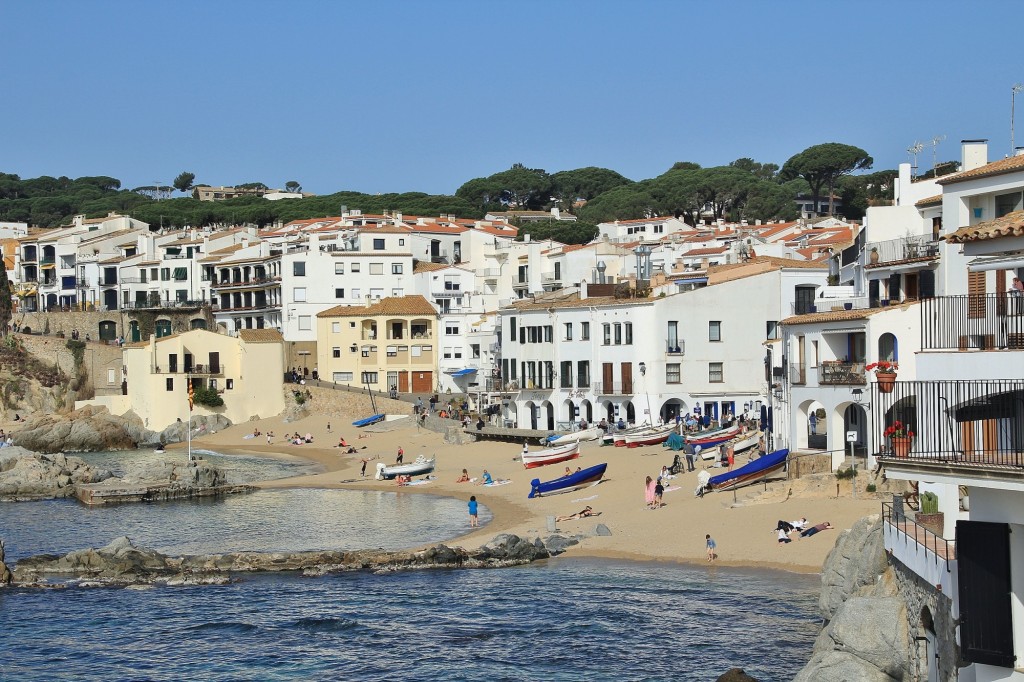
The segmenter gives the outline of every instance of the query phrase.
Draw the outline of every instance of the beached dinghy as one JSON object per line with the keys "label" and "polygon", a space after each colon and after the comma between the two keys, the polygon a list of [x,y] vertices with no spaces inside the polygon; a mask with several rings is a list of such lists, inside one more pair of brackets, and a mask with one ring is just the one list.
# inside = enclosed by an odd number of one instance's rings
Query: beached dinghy
{"label": "beached dinghy", "polygon": [[686,439],[688,443],[695,445],[700,445],[704,448],[712,447],[730,440],[737,436],[740,430],[738,424],[730,427],[707,430],[687,435]]}
{"label": "beached dinghy", "polygon": [[539,451],[531,452],[524,449],[521,458],[525,468],[533,468],[553,464],[578,458],[580,445],[578,441],[569,443],[558,447],[548,448]]}
{"label": "beached dinghy", "polygon": [[353,426],[360,427],[368,426],[383,420],[386,416],[383,414],[377,414],[361,419],[352,422]]}
{"label": "beached dinghy", "polygon": [[383,463],[378,463],[376,467],[377,471],[375,479],[379,480],[392,479],[399,475],[410,476],[416,476],[431,473],[435,467],[435,456],[428,459],[421,454],[412,463],[387,466]]}
{"label": "beached dinghy", "polygon": [[626,447],[632,448],[647,445],[659,444],[665,442],[674,431],[676,427],[672,424],[669,424],[654,428],[648,431],[634,434],[628,434],[625,439]]}
{"label": "beached dinghy", "polygon": [[597,427],[592,427],[587,429],[574,432],[553,438],[548,441],[549,446],[559,446],[568,444],[595,440],[603,436],[604,431]]}
{"label": "beached dinghy", "polygon": [[789,449],[781,449],[759,458],[755,458],[745,465],[733,471],[721,474],[710,478],[706,486],[707,490],[725,491],[753,483],[759,482],[777,474],[783,470],[786,464],[789,453]]}
{"label": "beached dinghy", "polygon": [[721,449],[730,444],[733,446],[734,453],[739,453],[749,449],[758,445],[760,437],[758,432],[754,431],[726,443],[702,449],[699,454],[702,459],[706,461],[718,459],[721,455]]}
{"label": "beached dinghy", "polygon": [[608,463],[604,463],[543,483],[538,479],[531,480],[531,491],[528,498],[538,497],[547,494],[566,492],[597,484],[602,480]]}

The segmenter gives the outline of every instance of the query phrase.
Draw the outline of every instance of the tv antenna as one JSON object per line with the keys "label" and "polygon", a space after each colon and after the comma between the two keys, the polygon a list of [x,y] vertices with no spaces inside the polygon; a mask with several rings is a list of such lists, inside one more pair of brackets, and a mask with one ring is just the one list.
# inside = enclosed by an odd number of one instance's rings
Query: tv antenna
{"label": "tv antenna", "polygon": [[946,139],[946,135],[939,135],[934,137],[928,145],[932,147],[933,159],[933,175],[935,171],[937,163],[937,147],[940,143]]}
{"label": "tv antenna", "polygon": [[922,143],[915,141],[915,143],[907,149],[908,154],[912,156],[912,178],[914,175],[914,171],[916,171],[918,167],[918,154],[924,149],[924,145]]}

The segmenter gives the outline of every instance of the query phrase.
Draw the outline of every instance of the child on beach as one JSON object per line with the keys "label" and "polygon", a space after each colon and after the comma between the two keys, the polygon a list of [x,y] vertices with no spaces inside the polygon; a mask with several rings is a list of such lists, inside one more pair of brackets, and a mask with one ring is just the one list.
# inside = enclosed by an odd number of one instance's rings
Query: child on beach
{"label": "child on beach", "polygon": [[470,518],[470,527],[478,527],[478,504],[475,496],[472,495],[468,503],[468,511]]}
{"label": "child on beach", "polygon": [[656,482],[654,492],[654,502],[652,508],[657,509],[663,506],[662,498],[664,490],[662,479],[659,477]]}
{"label": "child on beach", "polygon": [[467,469],[463,469],[460,477],[455,481],[456,483],[469,482],[470,480]]}
{"label": "child on beach", "polygon": [[708,563],[713,562],[716,557],[717,559],[716,548],[716,544],[710,535],[711,534],[706,534],[706,546],[708,558]]}
{"label": "child on beach", "polygon": [[489,485],[493,483],[493,480],[490,474],[487,470],[484,470],[482,474],[482,480],[481,485]]}

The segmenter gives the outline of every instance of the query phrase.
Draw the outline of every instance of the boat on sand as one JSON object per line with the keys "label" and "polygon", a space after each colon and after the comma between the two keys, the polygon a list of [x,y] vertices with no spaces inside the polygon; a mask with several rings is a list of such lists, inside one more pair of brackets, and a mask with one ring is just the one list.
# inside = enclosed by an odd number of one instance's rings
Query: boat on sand
{"label": "boat on sand", "polygon": [[594,485],[600,482],[607,467],[607,463],[602,463],[586,469],[543,483],[538,479],[532,479],[529,499],[547,494],[567,492]]}
{"label": "boat on sand", "polygon": [[577,440],[560,446],[533,452],[523,451],[521,458],[525,468],[533,468],[566,461],[579,457],[580,444]]}
{"label": "boat on sand", "polygon": [[382,463],[376,464],[376,479],[381,480],[392,479],[399,475],[408,476],[415,476],[427,474],[434,470],[436,458],[432,457],[428,459],[422,455],[419,455],[414,462],[389,466]]}

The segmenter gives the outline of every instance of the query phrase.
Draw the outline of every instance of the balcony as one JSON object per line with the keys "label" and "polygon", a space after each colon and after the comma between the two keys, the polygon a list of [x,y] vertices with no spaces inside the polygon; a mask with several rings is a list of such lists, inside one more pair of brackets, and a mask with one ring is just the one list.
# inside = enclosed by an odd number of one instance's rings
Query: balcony
{"label": "balcony", "polygon": [[959,351],[1024,350],[1024,296],[1005,293],[947,296],[924,299],[920,303],[922,350]]}
{"label": "balcony", "polygon": [[99,287],[105,287],[116,286],[118,285],[118,281],[116,277],[112,278],[101,277],[98,282]]}
{"label": "balcony", "polygon": [[846,385],[861,386],[866,385],[865,363],[861,362],[822,361],[818,373],[818,385]]}
{"label": "balcony", "polygon": [[938,242],[934,241],[930,235],[917,235],[887,241],[868,243],[865,248],[868,255],[869,261],[867,268],[881,267],[888,264],[919,260],[928,260],[938,257],[939,249]]}
{"label": "balcony", "polygon": [[[273,278],[265,277],[263,278],[252,278],[248,280],[243,280],[223,281],[219,282],[213,281],[211,284],[211,288],[219,291],[232,288],[259,287],[279,281],[279,278]],[[205,279],[202,281],[211,281]]]}
{"label": "balcony", "polygon": [[527,281],[517,281],[513,283],[513,289],[523,289],[528,288],[529,284]]}
{"label": "balcony", "polygon": [[798,315],[846,310],[862,310],[871,307],[867,296],[854,296],[852,297],[824,298],[816,298],[811,301],[798,301],[791,304],[791,314]]}
{"label": "balcony", "polygon": [[493,280],[498,278],[500,275],[500,268],[485,268],[482,272],[485,279],[489,279]]}
{"label": "balcony", "polygon": [[35,263],[37,259],[37,254],[34,249],[30,250],[26,249],[23,253],[23,255],[21,259],[23,263]]}
{"label": "balcony", "polygon": [[120,304],[121,308],[127,310],[173,309],[197,309],[210,304],[203,300],[167,301],[161,300],[157,301],[151,300],[149,301],[142,301],[128,302]]}
{"label": "balcony", "polygon": [[792,385],[805,385],[807,378],[806,365],[801,363],[791,363],[789,367],[789,380]]}
{"label": "balcony", "polygon": [[561,276],[557,274],[552,272],[553,273],[542,273],[541,278],[543,283],[544,282],[550,283],[555,282],[561,282]]}
{"label": "balcony", "polygon": [[144,277],[121,277],[120,280],[121,284],[143,284],[148,283],[148,279]]}
{"label": "balcony", "polygon": [[[633,395],[632,386],[632,382],[595,382],[592,386],[593,392],[597,395],[602,395],[606,396],[613,395]],[[586,385],[581,383],[581,386]]]}
{"label": "balcony", "polygon": [[[1010,477],[1017,481],[1024,470],[1024,421],[1021,417],[1024,400],[1024,379],[993,381],[896,381],[891,393],[882,393],[875,382],[872,387],[869,428],[874,435],[876,455],[888,465],[908,466],[937,473],[954,469],[969,469],[986,478]],[[898,419],[915,436],[904,443],[910,450],[904,451],[883,434]]]}
{"label": "balcony", "polygon": [[907,514],[901,501],[898,496],[893,503],[883,503],[882,509],[884,549],[903,564],[912,570],[929,584],[940,586],[943,593],[952,594],[957,589],[952,580],[951,562],[957,561],[955,542],[946,540],[912,519]]}
{"label": "balcony", "polygon": [[89,288],[89,280],[86,278],[75,278],[75,288],[80,289]]}
{"label": "balcony", "polygon": [[666,339],[666,353],[670,355],[685,355],[685,342],[678,339]]}
{"label": "balcony", "polygon": [[190,367],[177,365],[170,367],[155,365],[151,367],[151,372],[155,374],[163,374],[167,375],[180,374],[185,374],[211,376],[216,376],[223,375],[223,366],[218,364],[204,365],[200,363]]}
{"label": "balcony", "polygon": [[40,262],[40,266],[47,266],[47,265],[51,266],[55,264],[55,256],[51,256],[47,257],[45,255]]}

